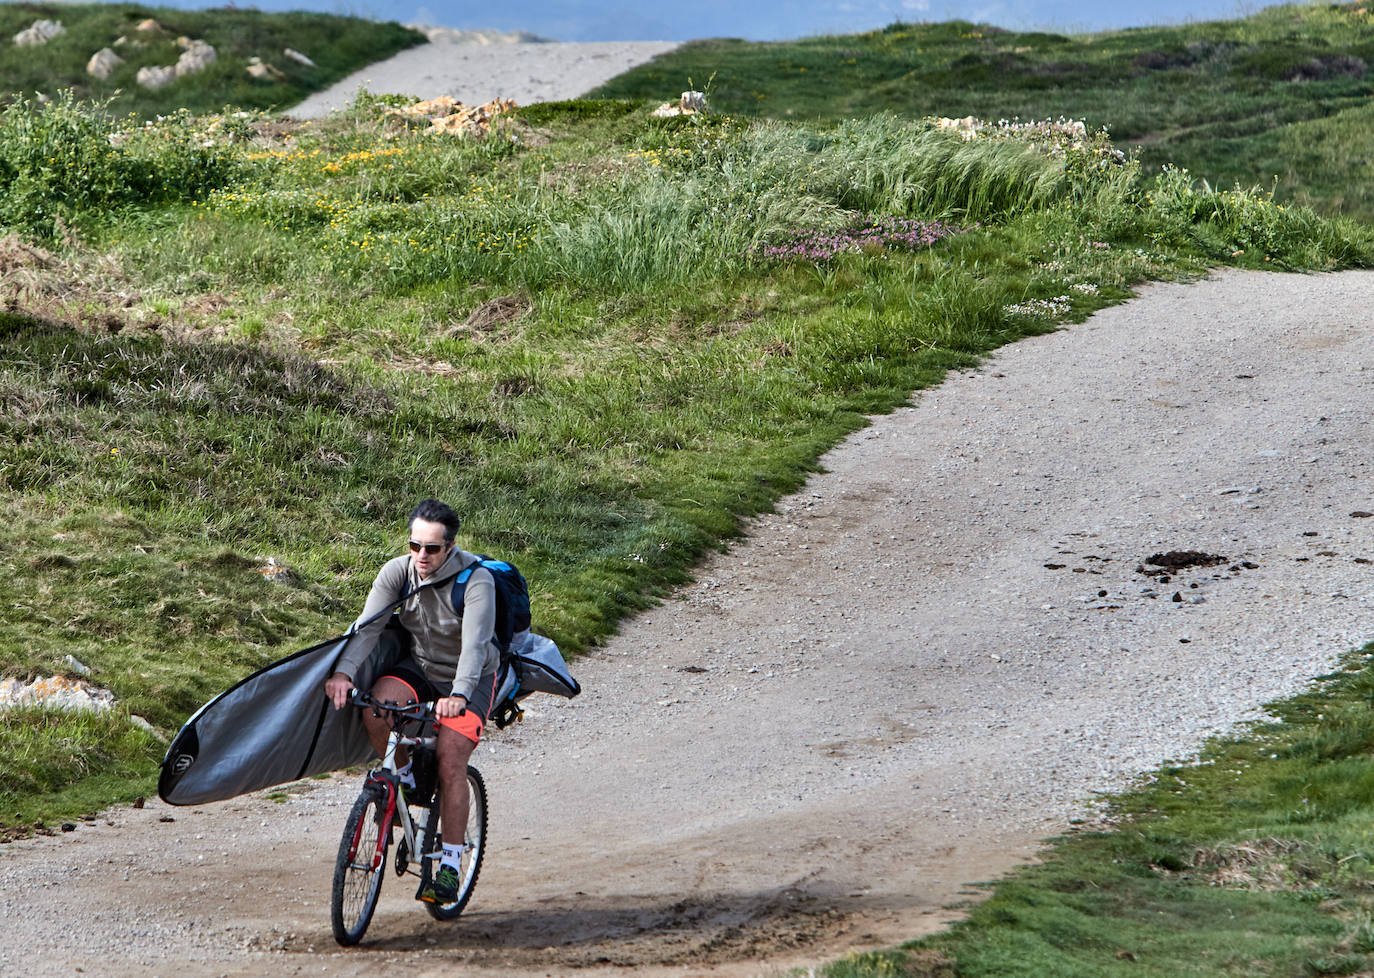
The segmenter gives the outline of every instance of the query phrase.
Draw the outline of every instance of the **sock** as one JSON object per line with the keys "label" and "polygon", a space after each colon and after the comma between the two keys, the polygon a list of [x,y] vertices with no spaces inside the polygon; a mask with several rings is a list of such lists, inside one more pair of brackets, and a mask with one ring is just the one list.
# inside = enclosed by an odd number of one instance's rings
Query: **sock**
{"label": "sock", "polygon": [[457,870],[461,869],[461,858],[467,846],[463,843],[455,844],[444,843],[441,861],[441,865],[448,865]]}
{"label": "sock", "polygon": [[412,761],[399,768],[397,772],[403,785],[412,788],[416,787],[416,781],[412,769],[413,761]]}

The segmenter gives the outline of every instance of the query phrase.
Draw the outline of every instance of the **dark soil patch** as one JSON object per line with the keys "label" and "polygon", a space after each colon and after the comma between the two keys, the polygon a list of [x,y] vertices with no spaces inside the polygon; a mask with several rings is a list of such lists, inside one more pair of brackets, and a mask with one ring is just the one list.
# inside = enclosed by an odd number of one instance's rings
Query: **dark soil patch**
{"label": "dark soil patch", "polygon": [[1357,56],[1342,54],[1335,54],[1315,57],[1292,67],[1285,76],[1286,81],[1320,81],[1342,77],[1364,77],[1368,69],[1365,61]]}
{"label": "dark soil patch", "polygon": [[464,323],[449,330],[450,334],[462,332],[471,333],[485,333],[494,331],[519,320],[533,308],[533,304],[526,298],[515,295],[507,295],[486,302],[475,308]]}
{"label": "dark soil patch", "polygon": [[[1204,567],[1227,563],[1228,558],[1222,555],[1190,550],[1184,551],[1175,550],[1164,553],[1157,553],[1145,559],[1144,564],[1168,571],[1176,571],[1192,567]],[[1151,570],[1147,567],[1144,572],[1152,574],[1160,572],[1157,570]]]}

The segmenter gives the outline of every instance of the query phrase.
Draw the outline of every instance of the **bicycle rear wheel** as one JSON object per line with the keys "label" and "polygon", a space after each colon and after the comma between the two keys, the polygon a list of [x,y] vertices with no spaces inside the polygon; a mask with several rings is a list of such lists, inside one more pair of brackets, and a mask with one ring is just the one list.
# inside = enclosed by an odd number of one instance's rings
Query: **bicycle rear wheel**
{"label": "bicycle rear wheel", "polygon": [[371,788],[365,788],[354,804],[347,819],[337,854],[331,892],[331,921],[335,939],[341,946],[354,946],[361,940],[373,916],[386,868],[386,857],[390,839],[390,824],[383,825],[386,810],[385,793]]}
{"label": "bicycle rear wheel", "polygon": [[[478,770],[470,765],[467,771],[469,798],[469,813],[464,838],[467,847],[462,858],[459,875],[460,879],[456,900],[448,904],[425,903],[426,908],[432,917],[439,920],[451,920],[460,915],[468,903],[479,876],[485,848],[487,821],[487,800],[484,782]],[[434,854],[423,861],[421,891],[427,886],[433,872],[437,871],[440,859],[443,827],[440,823],[440,792],[436,792],[429,816],[429,827],[434,830],[425,834],[433,842],[430,852]]]}

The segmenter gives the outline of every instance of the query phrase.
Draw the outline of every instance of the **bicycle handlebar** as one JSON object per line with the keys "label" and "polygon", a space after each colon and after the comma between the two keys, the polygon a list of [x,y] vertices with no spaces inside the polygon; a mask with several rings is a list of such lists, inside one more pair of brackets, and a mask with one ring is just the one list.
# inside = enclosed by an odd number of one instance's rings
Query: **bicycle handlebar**
{"label": "bicycle handlebar", "polygon": [[[404,719],[422,721],[433,715],[436,701],[432,701],[403,705],[390,701],[378,700],[354,686],[348,696],[349,701],[360,708],[370,706],[376,709],[388,711]],[[466,707],[457,714],[462,717],[466,712]]]}

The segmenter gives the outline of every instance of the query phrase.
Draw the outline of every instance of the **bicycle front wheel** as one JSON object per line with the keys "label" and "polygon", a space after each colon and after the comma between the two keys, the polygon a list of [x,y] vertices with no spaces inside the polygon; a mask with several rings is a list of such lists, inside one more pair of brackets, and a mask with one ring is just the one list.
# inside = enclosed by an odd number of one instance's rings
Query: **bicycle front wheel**
{"label": "bicycle front wheel", "polygon": [[[467,771],[467,785],[469,793],[469,813],[464,835],[466,847],[460,866],[460,880],[455,901],[447,904],[425,903],[426,907],[431,916],[439,920],[451,920],[460,915],[468,903],[480,872],[485,847],[487,823],[487,799],[484,782],[478,770],[470,765]],[[441,833],[445,826],[440,825],[440,802],[437,792],[429,818],[429,826],[433,831],[425,834],[434,841],[430,850],[435,855],[424,860],[421,889],[427,885],[431,873],[437,871],[443,838]]]}
{"label": "bicycle front wheel", "polygon": [[387,851],[390,839],[390,824],[384,824],[386,808],[384,792],[366,788],[357,799],[347,819],[336,859],[331,898],[331,921],[335,939],[341,946],[354,946],[362,939],[374,912],[385,873]]}

